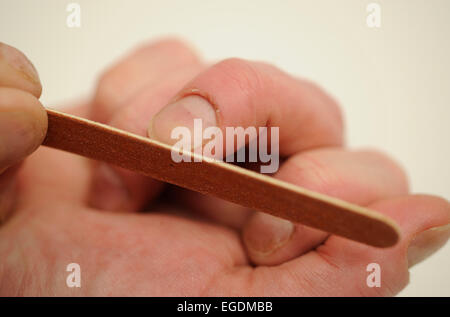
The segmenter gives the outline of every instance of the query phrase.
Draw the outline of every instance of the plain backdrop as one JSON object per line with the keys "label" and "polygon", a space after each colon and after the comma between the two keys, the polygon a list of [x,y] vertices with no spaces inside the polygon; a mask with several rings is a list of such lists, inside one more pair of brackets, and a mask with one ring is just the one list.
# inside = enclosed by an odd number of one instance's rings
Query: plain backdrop
{"label": "plain backdrop", "polygon": [[[379,148],[389,153],[402,163],[409,173],[413,191],[435,194],[450,198],[450,44],[450,0],[403,0],[367,1],[363,0],[255,1],[196,1],[81,0],[77,1],[51,0],[0,0],[0,40],[21,50],[32,60],[39,72],[44,89],[41,101],[46,105],[55,107],[73,99],[92,94],[97,78],[105,67],[138,45],[167,35],[181,37],[196,47],[204,58],[212,62],[229,57],[264,60],[296,75],[312,79],[321,85],[341,103],[347,123],[346,135],[349,145]],[[404,296],[450,296],[450,244],[411,271],[411,284],[399,295]],[[81,5],[81,28],[69,28],[66,24],[67,15],[66,7],[71,1]],[[371,1],[381,5],[381,28],[368,28],[366,7]]]}

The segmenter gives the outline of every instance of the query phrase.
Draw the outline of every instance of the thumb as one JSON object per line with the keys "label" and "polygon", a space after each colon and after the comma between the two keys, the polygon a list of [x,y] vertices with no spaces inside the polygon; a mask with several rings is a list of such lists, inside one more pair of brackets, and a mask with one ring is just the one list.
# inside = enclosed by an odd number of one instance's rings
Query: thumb
{"label": "thumb", "polygon": [[42,142],[46,134],[47,124],[47,116],[44,108],[37,99],[41,93],[41,85],[36,71],[25,55],[13,47],[0,43],[0,220],[4,220],[11,206],[14,180],[14,170],[6,171],[9,167],[18,163],[35,150]]}

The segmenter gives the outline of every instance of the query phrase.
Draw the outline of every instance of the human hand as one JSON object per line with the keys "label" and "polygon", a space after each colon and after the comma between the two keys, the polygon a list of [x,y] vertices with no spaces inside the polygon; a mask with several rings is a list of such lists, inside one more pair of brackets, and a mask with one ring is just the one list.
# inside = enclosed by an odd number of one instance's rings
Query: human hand
{"label": "human hand", "polygon": [[[254,211],[211,197],[173,187],[128,171],[101,163],[92,164],[87,159],[52,149],[41,147],[19,166],[19,162],[39,146],[45,134],[47,124],[45,112],[38,99],[42,88],[33,69],[13,48],[0,45],[0,169],[5,169],[0,177],[0,214],[4,220],[0,228],[0,295],[154,295],[325,296],[394,295],[408,283],[408,266],[417,263],[446,242],[449,236],[450,206],[445,199],[423,195],[409,195],[405,174],[390,158],[373,151],[351,151],[343,146],[343,124],[337,104],[318,87],[304,80],[296,79],[269,65],[231,58],[207,68],[188,47],[176,41],[166,40],[139,49],[108,70],[100,79],[95,97],[86,105],[69,111],[144,136],[150,131],[150,136],[170,144],[170,130],[176,126],[192,126],[194,116],[202,118],[203,122],[223,128],[230,126],[280,126],[280,153],[285,160],[274,177],[373,209],[394,219],[402,230],[401,241],[393,248],[377,249]],[[368,288],[366,265],[377,262],[383,269],[381,288]],[[68,288],[66,266],[73,262],[80,264],[82,272],[82,288]],[[186,96],[174,105],[174,96]]]}

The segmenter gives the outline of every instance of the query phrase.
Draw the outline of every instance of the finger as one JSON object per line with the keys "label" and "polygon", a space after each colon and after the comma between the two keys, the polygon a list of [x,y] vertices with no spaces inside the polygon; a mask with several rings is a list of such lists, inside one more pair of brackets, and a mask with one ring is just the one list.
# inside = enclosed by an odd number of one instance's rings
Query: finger
{"label": "finger", "polygon": [[[149,201],[160,193],[163,187],[163,183],[155,180],[124,169],[105,164],[99,164],[94,170],[90,196],[89,201],[91,206],[104,210],[115,211],[138,211],[148,204]],[[180,89],[187,80],[199,72],[200,66],[187,67],[169,77],[149,89],[145,89],[129,100],[128,105],[117,110],[110,120],[109,125],[142,136],[146,136],[147,132],[148,118],[150,118],[164,106],[175,92]]]}
{"label": "finger", "polygon": [[13,47],[0,43],[0,222],[4,222],[9,217],[15,202],[16,184],[16,176],[19,163],[36,149],[42,142],[45,136],[47,127],[47,116],[45,110],[37,99],[41,92],[41,85],[36,71],[25,55]]}
{"label": "finger", "polygon": [[[351,295],[396,295],[408,282],[408,247],[414,237],[420,237],[420,234],[427,234],[428,229],[446,226],[450,223],[450,206],[448,201],[439,198],[427,196],[408,196],[375,203],[369,207],[391,217],[400,225],[403,238],[395,247],[387,249],[380,249],[369,247],[337,237],[331,237],[327,243],[305,256],[286,264],[286,271],[291,270],[293,279],[300,278],[306,278],[308,265],[315,272],[314,276],[321,276],[323,281],[316,279],[317,285],[311,284],[311,292],[315,293],[321,291],[329,294],[339,288],[340,296]],[[367,266],[371,263],[376,263],[380,265],[382,273],[381,287],[367,287]],[[443,230],[443,235],[448,237],[448,226],[446,234]],[[431,240],[429,248],[435,248]],[[427,247],[421,249],[421,252],[426,251]]]}
{"label": "finger", "polygon": [[[229,59],[215,65],[200,74],[192,80],[173,98],[172,102],[162,109],[153,119],[149,128],[149,136],[163,142],[172,144],[176,141],[170,138],[173,129],[180,126],[190,128],[193,135],[194,118],[202,119],[203,128],[214,126],[219,127],[222,131],[223,136],[226,136],[226,127],[279,127],[279,137],[280,155],[287,156],[305,149],[317,147],[340,145],[342,141],[342,119],[337,104],[328,95],[311,83],[294,78],[269,65],[236,59]],[[242,141],[235,148],[241,148],[246,143]]]}
{"label": "finger", "polygon": [[40,97],[42,89],[39,77],[37,72],[33,65],[23,53],[11,46],[0,42],[0,87],[7,87],[14,88],[28,92],[37,98]]}
{"label": "finger", "polygon": [[13,164],[19,162],[34,151],[42,142],[45,136],[47,127],[47,116],[45,110],[37,99],[30,94],[21,90],[10,88],[0,88],[0,170],[4,170]]}
{"label": "finger", "polygon": [[[336,148],[328,148],[308,151],[293,156],[284,163],[275,177],[302,187],[347,201],[356,204],[365,206],[375,201],[388,198],[408,194],[408,184],[406,176],[400,166],[383,154],[372,151],[352,151]],[[298,224],[294,224],[286,220],[262,213],[255,213],[246,224],[243,229],[243,240],[247,248],[251,260],[258,265],[276,265],[297,257],[316,247],[326,239],[328,233]]]}
{"label": "finger", "polygon": [[[279,127],[279,138],[280,154],[287,156],[302,150],[321,146],[340,145],[342,141],[342,119],[336,102],[315,85],[303,80],[296,79],[271,66],[237,59],[229,59],[215,65],[201,73],[187,84],[152,120],[149,126],[149,136],[165,143],[172,144],[171,133],[174,128],[181,126],[189,127],[192,133],[194,118],[202,119],[203,129],[214,125],[221,129],[226,144],[226,127]],[[216,208],[210,208],[204,202],[193,206],[209,217],[234,225],[247,217],[248,212],[234,222],[235,210],[227,207],[220,209],[224,212],[218,217]],[[232,151],[242,147],[243,142],[230,147]],[[222,205],[219,199],[215,205]],[[206,208],[196,208],[199,206],[206,206]]]}
{"label": "finger", "polygon": [[[94,119],[139,135],[146,135],[146,128],[142,134],[138,121],[143,115],[142,111],[152,110],[156,107],[162,107],[152,101],[162,92],[162,98],[165,90],[164,86],[168,85],[169,89],[179,89],[176,83],[170,83],[174,73],[188,72],[192,76],[199,71],[202,64],[191,48],[178,40],[167,39],[143,47],[135,51],[105,73],[100,80],[94,100],[92,114]],[[103,163],[95,162],[89,201],[90,205],[96,208],[111,211],[137,211],[149,200],[158,194],[162,187],[160,183],[154,180],[140,176],[135,173]],[[174,94],[176,90],[170,90],[170,94]],[[167,83],[161,86],[161,82]],[[155,94],[152,90],[158,90]]]}
{"label": "finger", "polygon": [[[392,218],[400,225],[402,233],[401,240],[392,248],[382,249],[368,246],[332,235],[324,245],[296,259],[275,267],[258,267],[251,272],[244,269],[236,271],[232,278],[228,276],[223,276],[223,282],[217,281],[215,286],[219,289],[223,285],[232,283],[235,289],[246,286],[250,287],[252,296],[392,296],[396,294],[407,285],[409,279],[408,266],[408,258],[416,258],[428,253],[428,249],[435,250],[437,245],[441,245],[449,239],[450,205],[445,199],[423,195],[412,195],[389,199],[372,204],[368,206]],[[378,264],[380,269],[380,286],[368,283],[368,279],[373,282],[371,273],[375,273],[372,263]],[[420,238],[423,234],[429,235],[430,230],[439,232],[439,240],[435,234],[432,239],[424,240]],[[421,241],[418,249],[416,245],[417,240]]]}
{"label": "finger", "polygon": [[32,64],[23,53],[8,45],[0,43],[0,172],[4,171],[7,167],[20,161],[36,149],[40,144],[45,136],[47,125],[47,117],[44,109],[38,100],[41,93],[41,86],[38,75]]}
{"label": "finger", "polygon": [[130,98],[143,88],[148,89],[157,84],[161,80],[168,77],[173,73],[188,66],[199,66],[201,62],[191,48],[184,43],[174,39],[165,39],[139,48],[123,59],[118,63],[106,71],[100,78],[94,100],[92,110],[92,117],[94,120],[106,123],[110,120],[115,111]]}

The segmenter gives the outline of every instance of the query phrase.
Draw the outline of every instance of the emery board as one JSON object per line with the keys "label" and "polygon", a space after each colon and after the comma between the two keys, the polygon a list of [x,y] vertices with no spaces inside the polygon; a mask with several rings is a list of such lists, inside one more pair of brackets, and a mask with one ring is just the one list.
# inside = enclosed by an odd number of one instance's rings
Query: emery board
{"label": "emery board", "polygon": [[255,172],[222,161],[204,157],[198,162],[194,162],[194,157],[200,154],[184,151],[183,155],[191,156],[193,162],[173,162],[171,155],[172,147],[168,145],[103,124],[47,108],[48,120],[48,130],[43,145],[62,150],[121,167],[162,181],[205,194],[214,196],[263,212],[372,246],[387,247],[395,245],[400,236],[400,231],[395,222],[383,215],[372,210],[319,193]]}

